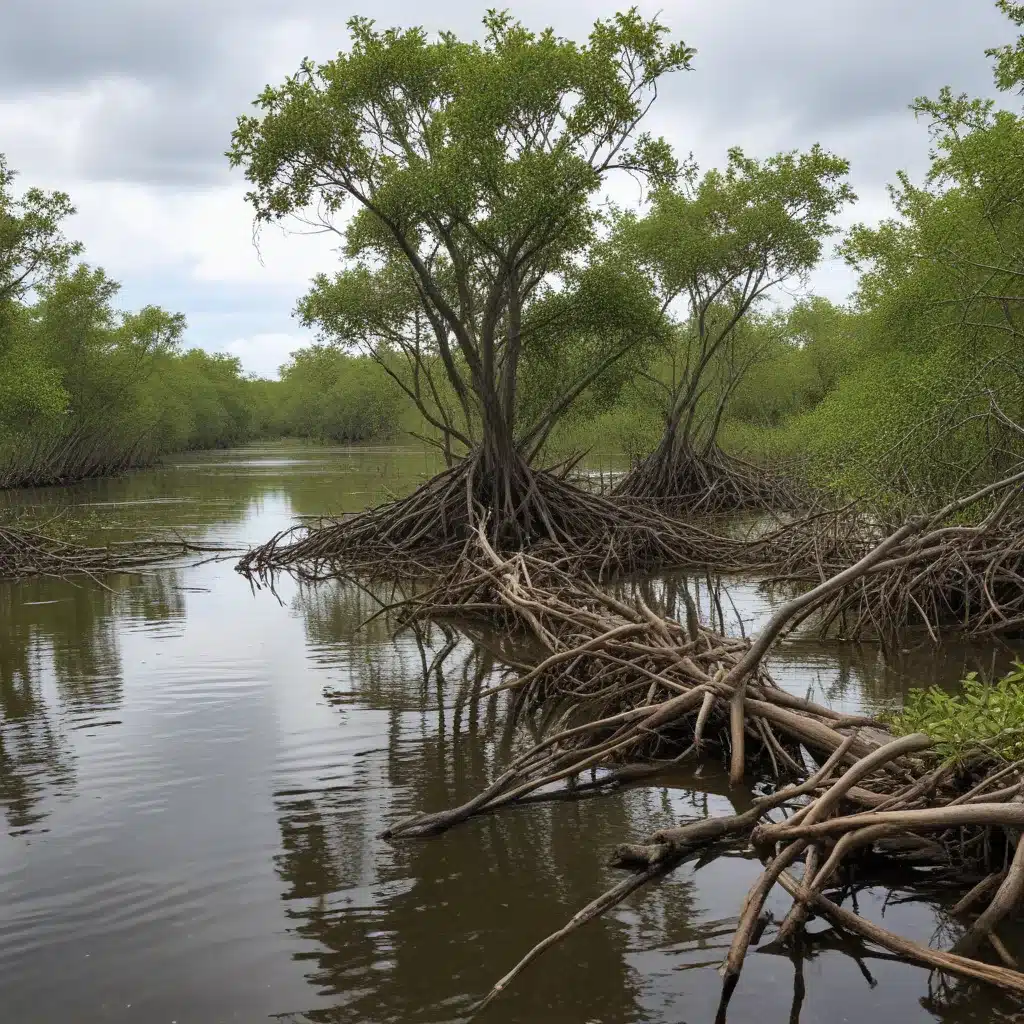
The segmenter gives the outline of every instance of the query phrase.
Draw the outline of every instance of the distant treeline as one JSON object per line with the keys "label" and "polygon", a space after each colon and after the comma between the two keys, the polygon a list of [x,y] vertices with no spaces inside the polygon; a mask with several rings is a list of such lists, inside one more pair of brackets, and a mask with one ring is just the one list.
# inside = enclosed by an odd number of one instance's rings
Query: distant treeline
{"label": "distant treeline", "polygon": [[315,346],[296,353],[276,382],[245,377],[236,358],[183,347],[185,318],[152,305],[131,313],[115,308],[118,285],[101,270],[81,261],[82,245],[65,237],[62,224],[74,211],[68,196],[30,188],[18,194],[14,175],[0,155],[0,487],[44,485],[112,473],[149,464],[166,452],[235,445],[255,438],[288,435],[354,442],[394,434],[399,428],[399,394],[383,370],[370,360]]}

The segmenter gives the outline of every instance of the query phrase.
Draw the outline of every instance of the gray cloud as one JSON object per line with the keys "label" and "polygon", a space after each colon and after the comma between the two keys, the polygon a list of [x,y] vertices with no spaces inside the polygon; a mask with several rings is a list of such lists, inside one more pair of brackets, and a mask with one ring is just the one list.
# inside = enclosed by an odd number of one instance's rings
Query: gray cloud
{"label": "gray cloud", "polygon": [[757,3],[746,0],[727,0],[700,8],[693,30],[700,54],[699,106],[743,120],[766,111],[788,118],[797,128],[836,126],[902,109],[917,95],[936,91],[943,83],[974,92],[992,92],[991,72],[982,50],[1009,37],[1009,24],[991,4],[977,0],[804,0],[784,3]]}
{"label": "gray cloud", "polygon": [[[214,88],[190,91],[180,87],[169,90],[147,90],[138,102],[118,103],[114,101],[103,104],[93,114],[80,151],[78,173],[90,180],[131,181],[163,185],[196,185],[226,179],[229,173],[224,155],[237,116],[246,101],[240,97],[234,105],[225,102],[225,92]],[[124,88],[129,97],[135,90]]]}
{"label": "gray cloud", "polygon": [[106,76],[126,75],[145,80],[160,77],[184,81],[216,53],[220,41],[217,20],[205,4],[186,1],[175,4],[160,2],[135,3],[130,0],[92,0],[87,4],[68,0],[7,0],[4,12],[4,31],[0,39],[0,88],[13,92],[72,87]]}
{"label": "gray cloud", "polygon": [[[104,103],[93,112],[74,171],[88,178],[161,182],[209,180],[224,175],[223,154],[234,120],[268,79],[277,80],[307,52],[323,60],[345,42],[344,16],[335,3],[317,0],[297,8],[280,0],[178,0],[91,0],[8,0],[0,44],[0,97],[30,99],[34,91],[81,90],[95,83],[123,82],[127,93],[142,91],[147,99],[141,104]],[[669,131],[679,115],[697,120],[716,137],[769,121],[779,133],[779,149],[808,134],[831,132],[870,118],[903,110],[913,97],[948,82],[972,92],[991,92],[990,74],[982,50],[1009,37],[1008,26],[990,3],[968,0],[789,0],[785,4],[751,0],[707,0],[684,7],[671,4],[662,14],[680,36],[700,50],[693,73],[666,84],[657,119]],[[425,17],[468,33],[479,23],[479,7],[456,2],[428,12],[407,0],[390,0],[367,7],[382,23],[411,24]],[[552,7],[534,1],[514,8],[528,23],[539,24],[553,17],[560,32],[583,35],[596,9],[583,3]]]}
{"label": "gray cloud", "polygon": [[[212,186],[238,182],[223,158],[235,120],[267,81],[277,82],[306,55],[325,60],[347,41],[344,22],[352,12],[368,13],[384,25],[424,23],[428,29],[447,27],[465,36],[476,34],[484,6],[455,0],[428,7],[402,0],[340,6],[335,0],[307,0],[302,5],[267,0],[5,0],[0,45],[0,146],[25,180],[82,192],[87,184],[119,183],[160,194],[197,195]],[[987,0],[693,0],[688,3],[641,0],[644,11],[660,10],[676,36],[699,49],[694,71],[666,81],[650,125],[683,152],[693,149],[704,166],[721,160],[728,145],[740,144],[756,155],[820,142],[851,160],[853,179],[873,217],[897,168],[924,169],[928,142],[906,107],[914,97],[948,84],[973,94],[992,95],[991,71],[983,50],[1013,38],[1012,27]],[[509,5],[531,27],[552,23],[561,34],[582,38],[593,19],[629,5],[626,0],[525,1]],[[198,290],[191,270],[168,261],[169,304],[201,317],[209,295]],[[294,295],[267,288],[267,305],[246,321],[244,331],[286,332]],[[225,343],[236,341],[242,325],[214,315],[203,319],[202,342],[215,348],[219,331]],[[127,295],[139,296],[151,282],[123,274]]]}

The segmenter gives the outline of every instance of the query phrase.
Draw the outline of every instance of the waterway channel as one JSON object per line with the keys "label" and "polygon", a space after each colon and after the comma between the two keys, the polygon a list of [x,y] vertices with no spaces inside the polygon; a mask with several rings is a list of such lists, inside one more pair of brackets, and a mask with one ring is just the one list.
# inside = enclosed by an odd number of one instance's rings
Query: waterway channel
{"label": "waterway channel", "polygon": [[[464,640],[439,672],[424,677],[424,658],[445,642],[441,632],[393,635],[386,619],[359,631],[374,602],[357,587],[338,583],[255,590],[225,561],[170,566],[142,575],[0,584],[0,1020],[14,1024],[205,1024],[277,1020],[328,1024],[457,1021],[523,953],[619,877],[605,862],[607,848],[688,816],[729,813],[744,800],[712,765],[597,799],[538,805],[474,821],[435,839],[392,845],[376,837],[396,818],[462,801],[488,781],[505,738],[501,702],[461,708],[459,690],[487,667],[485,654]],[[713,1022],[721,984],[717,969],[758,862],[741,854],[689,865],[543,956],[480,1019],[486,1023],[539,1022],[698,1024]],[[418,448],[338,448],[275,444],[175,457],[155,469],[66,488],[1,494],[0,504],[42,506],[90,518],[103,537],[169,528],[211,542],[248,545],[265,539],[300,516],[352,511],[412,488],[437,468],[432,455]],[[735,1024],[1010,1020],[1017,1008],[991,991],[945,980],[839,937],[819,920],[802,959],[765,945],[750,956],[727,1016]],[[887,666],[873,646],[793,642],[772,658],[772,669],[785,686],[851,710],[893,707],[911,685],[954,685],[967,669],[1006,669],[1011,653],[993,648],[932,647],[912,638]],[[858,910],[917,940],[948,946],[957,933],[943,910],[952,899],[904,876],[856,894]],[[752,585],[737,584],[722,602],[729,628],[754,629],[768,605]],[[1006,934],[1008,945],[1024,952],[1024,934]],[[689,581],[710,609],[706,584]]]}

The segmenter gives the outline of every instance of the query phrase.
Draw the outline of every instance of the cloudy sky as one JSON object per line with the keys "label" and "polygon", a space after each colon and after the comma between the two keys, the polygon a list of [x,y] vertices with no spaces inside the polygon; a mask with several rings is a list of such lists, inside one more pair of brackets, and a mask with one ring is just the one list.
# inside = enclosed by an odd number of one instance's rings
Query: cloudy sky
{"label": "cloudy sky", "polygon": [[[278,82],[306,56],[325,61],[346,44],[345,20],[354,13],[371,15],[382,25],[422,24],[472,37],[489,2],[376,0],[370,5],[334,0],[73,0],[5,0],[0,45],[0,147],[26,183],[70,191],[79,211],[71,231],[86,244],[88,256],[123,283],[122,303],[132,307],[152,302],[187,314],[190,344],[238,355],[248,371],[272,376],[291,350],[310,340],[290,315],[311,274],[337,260],[325,238],[264,231],[257,251],[240,173],[229,171],[224,155],[235,119],[266,82]],[[900,167],[919,175],[926,165],[927,137],[906,107],[919,94],[935,94],[944,83],[979,96],[994,92],[985,48],[1011,40],[1010,25],[986,0],[657,0],[638,4],[648,15],[658,10],[675,35],[699,50],[692,72],[676,76],[662,89],[652,127],[683,153],[692,150],[703,167],[722,162],[727,147],[738,144],[757,157],[818,142],[849,159],[860,203],[846,220],[877,220],[887,209],[885,186]],[[615,0],[524,0],[511,8],[525,23],[582,39],[594,18],[615,13]],[[846,268],[831,260],[815,275],[814,289],[842,300],[852,283]]]}

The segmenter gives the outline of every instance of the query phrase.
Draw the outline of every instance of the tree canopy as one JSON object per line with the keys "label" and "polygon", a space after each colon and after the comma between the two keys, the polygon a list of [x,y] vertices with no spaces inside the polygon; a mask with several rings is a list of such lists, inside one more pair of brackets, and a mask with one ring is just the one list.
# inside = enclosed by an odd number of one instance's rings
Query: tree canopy
{"label": "tree canopy", "polygon": [[[580,261],[594,243],[601,214],[593,201],[610,172],[627,171],[661,185],[673,181],[678,169],[667,143],[639,130],[663,75],[689,67],[694,50],[667,40],[665,26],[632,10],[595,24],[586,45],[560,38],[549,29],[533,33],[505,13],[487,13],[483,41],[462,42],[449,32],[432,39],[421,28],[378,30],[370,20],[355,17],[349,21],[350,49],[322,65],[307,61],[282,86],[266,88],[257,101],[259,114],[240,117],[229,156],[254,185],[248,196],[260,222],[296,216],[311,218],[343,237],[347,267],[333,280],[319,278],[301,313],[347,338],[387,337],[422,366],[435,354],[461,418],[444,417],[441,426],[465,443],[483,442],[486,458],[501,464],[547,429],[541,421],[518,428],[518,374],[535,304],[554,304],[579,283]],[[607,351],[572,386],[579,394],[607,367]],[[562,334],[547,334],[554,345]]]}
{"label": "tree canopy", "polygon": [[657,449],[621,484],[622,493],[653,497],[684,497],[707,486],[703,470],[692,480],[693,462],[713,450],[726,407],[743,377],[767,352],[771,338],[770,322],[763,319],[756,331],[740,329],[771,288],[785,281],[801,282],[820,260],[824,240],[837,230],[832,219],[855,195],[846,180],[848,162],[815,146],[805,153],[787,152],[759,161],[735,148],[729,151],[726,167],[699,175],[696,166],[689,163],[678,187],[662,186],[655,194],[651,210],[643,218],[626,213],[617,226],[615,243],[627,258],[652,279],[663,309],[670,312],[677,301],[684,306],[677,331],[671,333],[658,372],[642,374],[664,416],[665,430]]}

